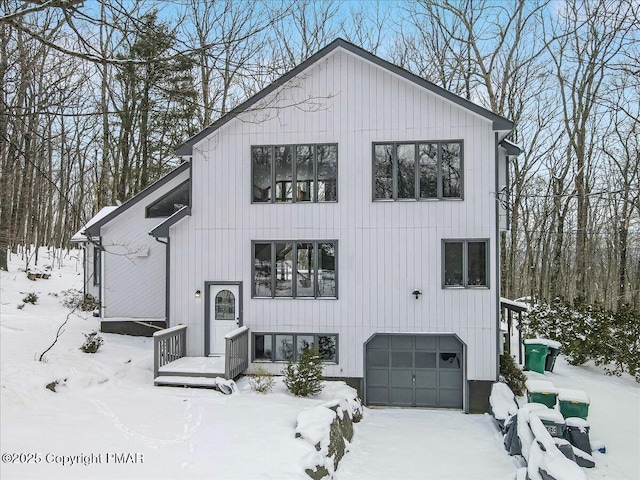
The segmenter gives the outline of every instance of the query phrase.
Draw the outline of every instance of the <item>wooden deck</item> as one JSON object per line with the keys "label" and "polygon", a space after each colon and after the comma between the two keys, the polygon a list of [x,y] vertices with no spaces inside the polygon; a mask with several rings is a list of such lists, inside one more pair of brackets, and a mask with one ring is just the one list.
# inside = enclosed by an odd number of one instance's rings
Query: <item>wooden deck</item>
{"label": "wooden deck", "polygon": [[197,376],[213,378],[220,376],[224,378],[225,372],[225,360],[224,356],[212,356],[208,357],[182,357],[159,368],[158,376]]}

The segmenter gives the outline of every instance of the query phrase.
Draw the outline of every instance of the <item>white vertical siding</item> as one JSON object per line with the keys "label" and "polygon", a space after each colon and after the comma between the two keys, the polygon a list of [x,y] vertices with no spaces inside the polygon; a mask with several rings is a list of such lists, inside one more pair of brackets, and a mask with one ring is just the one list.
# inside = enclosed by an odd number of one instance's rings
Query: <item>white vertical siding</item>
{"label": "white vertical siding", "polygon": [[[490,380],[495,378],[496,301],[495,215],[494,192],[495,164],[491,122],[339,48],[304,73],[282,96],[281,105],[299,103],[298,107],[248,112],[242,120],[231,121],[193,147],[193,215],[171,228],[171,321],[189,324],[188,350],[191,356],[204,354],[204,295],[196,300],[192,292],[204,288],[204,281],[243,281],[244,323],[255,332],[339,333],[339,364],[325,368],[328,376],[363,376],[363,343],[376,332],[454,332],[467,344],[469,380]],[[464,140],[464,201],[372,202],[372,141]],[[338,143],[338,203],[318,204],[251,204],[251,145],[264,145],[325,142]],[[339,299],[251,299],[251,240],[338,239]],[[445,238],[489,238],[491,289],[479,290],[446,290],[441,288],[441,240]],[[304,102],[310,95],[323,104],[316,110]],[[417,301],[410,293],[416,288],[424,292]]]}
{"label": "white vertical siding", "polygon": [[165,309],[166,247],[149,235],[150,231],[164,220],[164,218],[145,218],[146,207],[189,178],[185,171],[114,218],[101,228],[102,244],[105,250],[103,254],[103,276],[102,281],[104,285],[102,303],[104,320],[115,319],[165,319]]}

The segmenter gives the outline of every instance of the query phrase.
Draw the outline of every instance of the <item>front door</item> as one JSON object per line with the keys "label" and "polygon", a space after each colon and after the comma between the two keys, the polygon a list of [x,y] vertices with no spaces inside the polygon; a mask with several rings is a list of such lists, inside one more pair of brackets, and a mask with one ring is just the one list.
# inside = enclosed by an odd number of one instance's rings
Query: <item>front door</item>
{"label": "front door", "polygon": [[208,295],[208,347],[206,350],[208,355],[224,355],[225,351],[225,337],[227,334],[240,326],[241,320],[240,289],[239,284],[210,284]]}

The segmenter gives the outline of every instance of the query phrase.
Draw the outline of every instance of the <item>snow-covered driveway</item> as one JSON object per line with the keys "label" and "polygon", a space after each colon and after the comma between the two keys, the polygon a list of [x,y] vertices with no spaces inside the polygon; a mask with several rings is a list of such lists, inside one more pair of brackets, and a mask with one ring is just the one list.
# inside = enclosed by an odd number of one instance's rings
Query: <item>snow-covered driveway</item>
{"label": "snow-covered driveway", "polygon": [[439,480],[452,479],[497,480],[514,478],[517,465],[504,449],[501,436],[491,417],[487,415],[466,415],[460,412],[410,409],[366,409],[364,421],[357,425],[350,453],[342,460],[336,475],[338,480],[377,479],[435,479]]}

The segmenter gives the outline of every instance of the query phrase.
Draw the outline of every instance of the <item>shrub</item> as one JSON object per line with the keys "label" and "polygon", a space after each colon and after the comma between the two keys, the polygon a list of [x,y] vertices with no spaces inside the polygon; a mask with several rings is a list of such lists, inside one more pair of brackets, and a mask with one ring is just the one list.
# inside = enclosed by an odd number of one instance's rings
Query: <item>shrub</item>
{"label": "shrub", "polygon": [[22,310],[24,308],[25,304],[23,303],[17,305],[17,309]]}
{"label": "shrub", "polygon": [[265,393],[270,392],[274,385],[275,385],[275,381],[272,374],[271,374],[265,369],[261,367],[255,367],[255,374],[249,377],[249,384],[252,390],[259,393]]}
{"label": "shrub", "polygon": [[28,303],[32,304],[36,304],[38,300],[38,297],[36,293],[32,292],[30,293],[28,293],[22,300],[25,304]]}
{"label": "shrub", "polygon": [[70,289],[62,292],[64,296],[62,304],[69,309],[79,309],[82,311],[91,311],[100,307],[100,301],[90,294],[84,294],[80,291],[76,289]]}
{"label": "shrub", "polygon": [[99,336],[99,334],[94,331],[89,334],[85,334],[85,342],[80,348],[83,352],[88,353],[96,353],[97,351],[104,342],[103,338]]}
{"label": "shrub", "polygon": [[529,312],[523,324],[523,338],[540,336],[559,341],[562,345],[562,352],[571,364],[580,365],[592,359],[597,365],[603,366],[608,374],[619,375],[626,370],[640,383],[640,312],[624,305],[617,311],[606,310],[602,305],[589,305],[578,299],[571,304],[556,298],[551,304],[540,304]]}
{"label": "shrub", "polygon": [[500,355],[500,374],[502,378],[516,396],[520,396],[524,395],[525,387],[525,382],[527,378],[524,373],[516,363],[511,355],[507,354]]}
{"label": "shrub", "polygon": [[306,348],[300,354],[297,364],[290,359],[283,372],[284,376],[284,382],[289,391],[297,396],[304,396],[315,395],[321,392],[323,387],[322,382],[323,378],[322,373],[323,368],[322,359],[319,355],[316,349]]}

